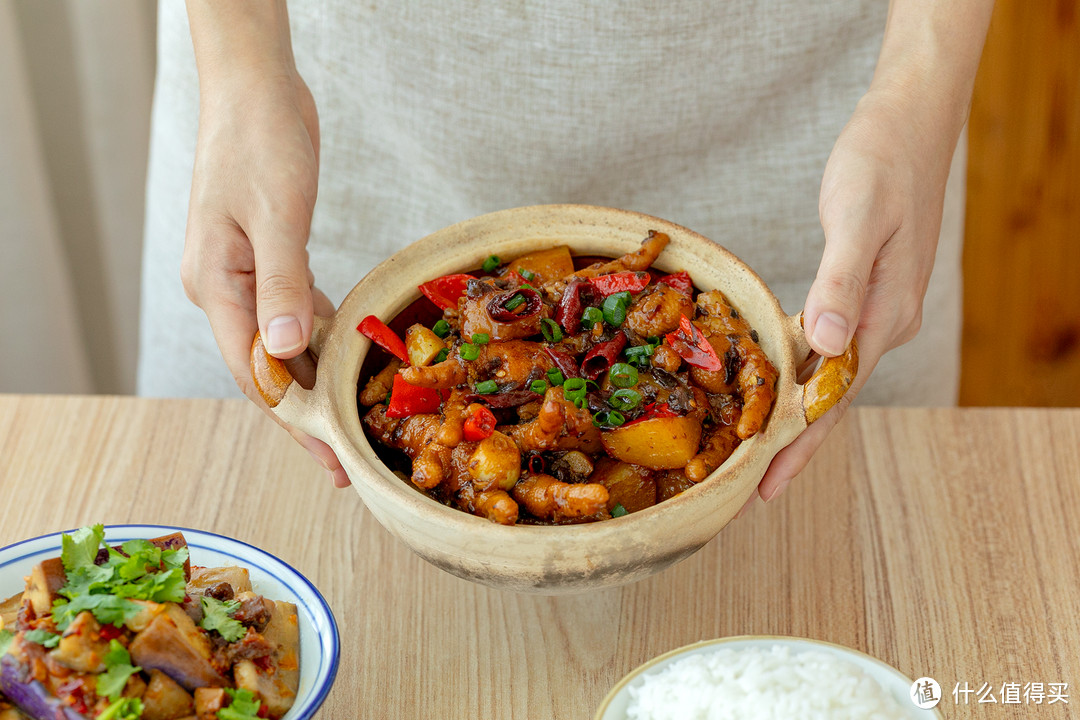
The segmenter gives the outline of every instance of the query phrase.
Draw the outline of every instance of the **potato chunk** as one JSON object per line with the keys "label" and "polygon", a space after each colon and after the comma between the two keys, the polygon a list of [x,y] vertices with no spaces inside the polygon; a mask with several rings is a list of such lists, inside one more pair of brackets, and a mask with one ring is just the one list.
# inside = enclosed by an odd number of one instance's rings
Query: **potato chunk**
{"label": "potato chunk", "polygon": [[626,462],[652,469],[671,469],[685,467],[698,451],[702,430],[701,422],[692,416],[679,417],[659,417],[641,420],[601,433],[603,445],[610,455]]}

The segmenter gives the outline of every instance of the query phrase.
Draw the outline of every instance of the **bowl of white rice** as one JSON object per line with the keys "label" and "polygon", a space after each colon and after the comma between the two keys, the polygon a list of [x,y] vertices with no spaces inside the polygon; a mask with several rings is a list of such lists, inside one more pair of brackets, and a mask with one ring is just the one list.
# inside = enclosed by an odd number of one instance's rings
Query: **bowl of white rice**
{"label": "bowl of white rice", "polygon": [[610,692],[598,710],[593,720],[826,720],[928,720],[945,718],[939,709],[919,709],[910,698],[913,681],[894,668],[866,654],[839,645],[801,638],[766,636],[740,636],[695,643],[658,656],[625,676]]}

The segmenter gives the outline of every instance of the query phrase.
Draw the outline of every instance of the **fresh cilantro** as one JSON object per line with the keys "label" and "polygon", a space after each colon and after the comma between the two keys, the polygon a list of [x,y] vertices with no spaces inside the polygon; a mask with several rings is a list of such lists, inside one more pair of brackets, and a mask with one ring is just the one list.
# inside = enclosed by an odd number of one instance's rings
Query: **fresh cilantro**
{"label": "fresh cilantro", "polygon": [[611,514],[614,519],[628,514],[628,512],[622,504],[618,504],[612,509]]}
{"label": "fresh cilantro", "polygon": [[53,603],[53,619],[58,628],[62,630],[67,628],[79,613],[83,611],[90,611],[101,624],[111,624],[119,626],[134,618],[144,609],[140,604],[127,599],[107,594],[98,593],[79,595],[69,602],[59,600]]}
{"label": "fresh cilantro", "polygon": [[200,624],[202,628],[208,631],[216,630],[226,642],[234,642],[242,638],[246,633],[246,628],[238,621],[230,617],[240,606],[239,601],[223,601],[204,595],[201,600],[204,616]]}
{"label": "fresh cilantro", "polygon": [[256,699],[251,691],[244,689],[236,689],[226,688],[225,692],[231,697],[231,704],[217,711],[217,717],[221,720],[249,720],[256,717],[261,703]]}
{"label": "fresh cilantro", "polygon": [[69,573],[77,569],[94,565],[98,550],[104,539],[104,527],[101,523],[90,527],[85,527],[61,538],[62,544],[61,560],[65,569]]}
{"label": "fresh cilantro", "polygon": [[125,688],[129,677],[139,671],[140,667],[132,666],[130,655],[126,648],[114,638],[110,643],[109,650],[104,659],[107,671],[97,676],[96,693],[102,697],[106,697],[112,702],[116,702]]}
{"label": "fresh cilantro", "polygon": [[121,547],[121,552],[109,547],[107,557],[101,565],[96,564],[98,549],[104,541],[104,530],[102,525],[84,528],[62,538],[62,561],[67,572],[67,582],[58,592],[65,599],[54,602],[54,617],[59,629],[64,630],[80,611],[90,610],[99,622],[119,625],[134,617],[142,608],[130,600],[144,600],[156,602],[183,602],[186,584],[183,568],[188,556],[186,548],[164,550],[143,539],[128,540]]}
{"label": "fresh cilantro", "polygon": [[10,630],[4,629],[0,629],[0,655],[5,655],[15,636]]}
{"label": "fresh cilantro", "polygon": [[39,629],[24,632],[24,638],[28,641],[48,648],[52,648],[56,647],[62,636],[45,630]]}
{"label": "fresh cilantro", "polygon": [[137,698],[121,698],[114,701],[103,711],[97,716],[96,720],[140,720],[144,710],[142,701]]}

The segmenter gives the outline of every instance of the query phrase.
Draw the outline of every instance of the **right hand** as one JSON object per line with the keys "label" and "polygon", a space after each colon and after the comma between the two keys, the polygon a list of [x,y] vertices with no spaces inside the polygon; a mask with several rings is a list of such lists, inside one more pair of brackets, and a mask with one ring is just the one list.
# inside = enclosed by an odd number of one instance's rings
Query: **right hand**
{"label": "right hand", "polygon": [[351,484],[333,450],[325,443],[281,422],[268,408],[254,386],[249,364],[250,347],[258,329],[270,354],[281,359],[295,358],[305,352],[311,334],[314,314],[331,315],[335,306],[314,284],[306,248],[318,183],[319,128],[315,104],[310,91],[295,70],[240,67],[207,79],[200,73],[200,119],[181,276],[187,296],[206,313],[223,357],[241,390],[280,424],[327,470],[337,488]]}

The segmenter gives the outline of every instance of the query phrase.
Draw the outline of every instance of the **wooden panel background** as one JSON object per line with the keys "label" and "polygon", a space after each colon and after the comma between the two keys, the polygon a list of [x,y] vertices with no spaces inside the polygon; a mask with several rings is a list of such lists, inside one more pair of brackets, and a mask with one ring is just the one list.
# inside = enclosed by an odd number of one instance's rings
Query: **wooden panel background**
{"label": "wooden panel background", "polygon": [[965,282],[963,356],[960,402],[965,405],[1017,405],[1080,406],[1080,0],[998,0],[976,84],[969,126],[968,194],[964,264]]}

